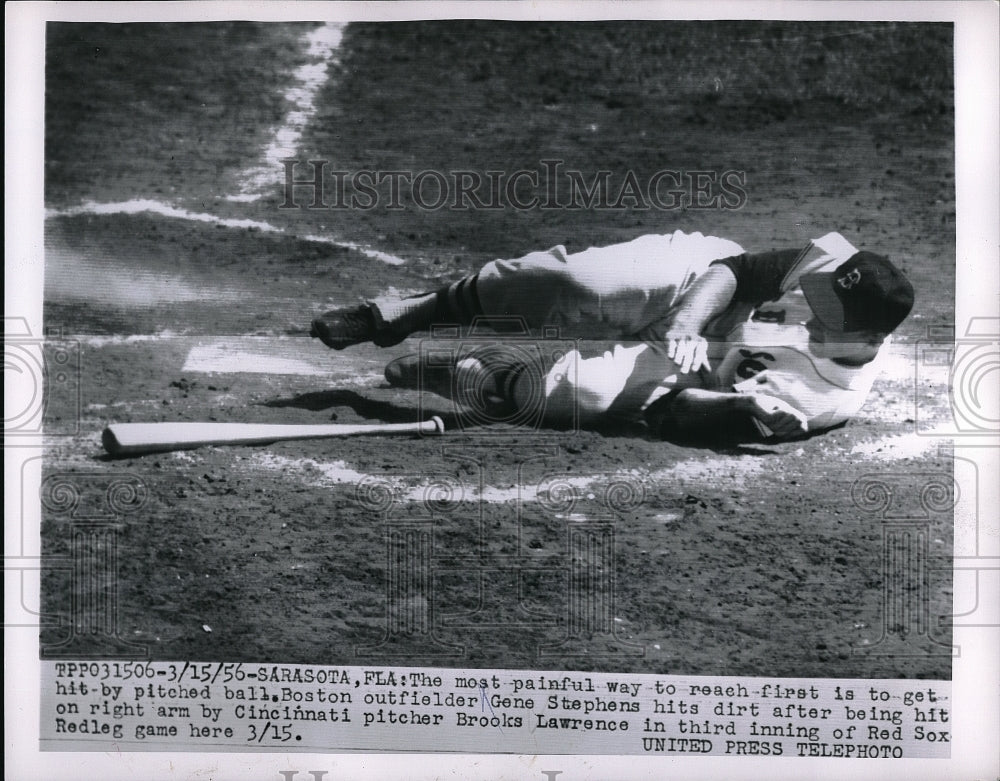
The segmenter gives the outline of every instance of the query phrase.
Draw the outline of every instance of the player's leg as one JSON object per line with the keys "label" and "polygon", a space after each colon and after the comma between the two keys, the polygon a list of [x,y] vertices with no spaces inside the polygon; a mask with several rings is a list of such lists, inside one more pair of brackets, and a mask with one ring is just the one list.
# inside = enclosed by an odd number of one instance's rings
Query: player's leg
{"label": "player's leg", "polygon": [[444,363],[431,364],[416,355],[405,356],[389,363],[385,376],[392,386],[430,391],[485,411],[507,412],[537,410],[548,425],[560,426],[575,422],[586,424],[606,415],[638,418],[646,405],[672,388],[701,386],[699,375],[682,375],[664,353],[644,343],[617,344],[608,349],[593,343],[583,343],[576,349],[547,362],[536,360],[545,353],[534,353],[518,346],[500,344],[484,346]]}
{"label": "player's leg", "polygon": [[407,298],[376,298],[361,306],[327,313],[313,321],[311,334],[336,350],[368,340],[382,347],[396,344],[412,333],[427,330],[435,324],[469,325],[478,318],[487,318],[494,323],[513,318],[531,329],[579,320],[589,293],[573,280],[564,248],[556,247],[548,251],[532,253],[522,258],[508,261],[500,260],[487,264],[482,270],[435,291]]}
{"label": "player's leg", "polygon": [[399,342],[410,333],[427,329],[435,323],[468,325],[476,318],[518,318],[531,330],[547,326],[559,327],[563,336],[582,338],[611,338],[629,335],[666,316],[693,281],[715,259],[741,253],[741,247],[727,240],[679,232],[667,235],[646,236],[621,244],[591,249],[569,256],[561,246],[513,260],[497,260],[486,265],[481,271],[434,292],[405,299],[376,299],[357,309],[329,313],[313,322],[312,334],[337,349],[368,340],[384,347]]}
{"label": "player's leg", "polygon": [[728,240],[677,231],[672,234],[643,236],[628,242],[604,247],[595,247],[568,256],[561,246],[514,261],[496,261],[485,266],[477,276],[477,295],[487,315],[523,314],[530,329],[556,325],[563,337],[589,339],[617,339],[632,337],[651,323],[662,320],[679,302],[694,280],[708,268],[712,261],[742,253],[742,247]]}
{"label": "player's leg", "polygon": [[681,374],[676,364],[661,351],[646,343],[629,342],[604,349],[583,343],[578,350],[572,351],[541,377],[540,382],[530,374],[522,374],[510,387],[511,400],[516,409],[532,403],[544,403],[544,421],[554,425],[563,425],[574,420],[584,425],[601,418],[612,417],[638,419],[646,405],[673,388],[700,386],[702,381],[698,374]]}
{"label": "player's leg", "polygon": [[639,290],[627,300],[622,291],[635,289],[636,285],[627,279],[620,266],[617,247],[607,247],[572,256],[567,255],[564,247],[558,246],[513,260],[498,260],[488,263],[477,273],[432,293],[407,299],[376,299],[370,304],[380,331],[404,333],[429,329],[432,324],[469,325],[479,317],[494,327],[522,335],[537,333],[544,327],[559,327],[561,336],[584,338],[612,338],[622,336],[621,324],[634,320],[633,307],[643,299]]}
{"label": "player's leg", "polygon": [[390,385],[395,387],[427,391],[461,402],[468,402],[480,407],[497,406],[510,406],[509,398],[511,383],[520,372],[520,365],[495,347],[482,346],[460,356],[451,354],[446,361],[432,360],[431,356],[414,354],[403,356],[392,361],[386,366],[385,376]]}

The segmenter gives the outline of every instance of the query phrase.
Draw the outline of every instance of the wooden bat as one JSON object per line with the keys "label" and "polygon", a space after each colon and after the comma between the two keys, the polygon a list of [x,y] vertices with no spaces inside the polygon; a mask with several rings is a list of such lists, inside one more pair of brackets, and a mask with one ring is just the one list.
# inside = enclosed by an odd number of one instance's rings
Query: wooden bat
{"label": "wooden bat", "polygon": [[303,425],[199,422],[166,422],[110,424],[102,433],[103,446],[112,456],[126,456],[195,448],[208,445],[242,445],[265,444],[286,440],[313,439],[366,435],[441,434],[445,431],[442,419],[435,416],[428,421],[399,424],[315,424]]}

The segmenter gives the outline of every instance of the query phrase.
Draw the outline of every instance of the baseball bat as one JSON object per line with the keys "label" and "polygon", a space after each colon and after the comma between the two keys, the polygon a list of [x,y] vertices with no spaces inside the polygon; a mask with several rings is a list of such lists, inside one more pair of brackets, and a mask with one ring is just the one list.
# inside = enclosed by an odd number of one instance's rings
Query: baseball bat
{"label": "baseball bat", "polygon": [[115,457],[195,448],[208,445],[245,445],[268,444],[278,441],[343,437],[364,435],[441,434],[445,431],[442,419],[435,416],[428,421],[399,424],[313,424],[307,425],[195,422],[166,422],[110,424],[102,432],[102,443],[107,452]]}

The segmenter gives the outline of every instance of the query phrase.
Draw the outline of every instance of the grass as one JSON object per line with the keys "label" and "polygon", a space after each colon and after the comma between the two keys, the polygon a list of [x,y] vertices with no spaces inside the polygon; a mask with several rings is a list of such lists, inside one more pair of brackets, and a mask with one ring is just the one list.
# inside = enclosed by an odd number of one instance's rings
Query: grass
{"label": "grass", "polygon": [[783,22],[779,21],[545,23],[505,23],[486,21],[354,25],[353,36],[377,46],[389,45],[396,58],[406,58],[416,67],[434,67],[447,58],[457,77],[479,82],[499,77],[507,83],[509,91],[544,106],[567,100],[601,98],[613,108],[653,97],[675,103],[710,100],[725,106],[747,107],[766,101],[789,106],[832,103],[850,110],[903,112],[930,107],[946,115],[953,102],[952,25],[936,23]]}
{"label": "grass", "polygon": [[162,197],[193,187],[208,195],[217,189],[226,171],[256,161],[271,126],[279,123],[289,108],[282,94],[289,73],[304,60],[297,40],[311,25],[230,22],[187,24],[114,24],[48,23],[46,39],[45,173],[47,203],[74,203],[81,194],[126,200],[137,192]]}

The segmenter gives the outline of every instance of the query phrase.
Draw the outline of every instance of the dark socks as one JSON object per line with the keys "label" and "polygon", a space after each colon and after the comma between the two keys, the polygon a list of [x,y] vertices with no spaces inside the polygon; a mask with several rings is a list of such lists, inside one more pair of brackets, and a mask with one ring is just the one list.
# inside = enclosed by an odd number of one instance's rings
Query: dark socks
{"label": "dark socks", "polygon": [[479,302],[476,290],[478,275],[470,275],[437,291],[436,295],[433,323],[457,323],[461,325],[469,325],[475,317],[482,315],[482,308]]}
{"label": "dark socks", "polygon": [[471,275],[455,282],[435,292],[421,294],[403,299],[378,299],[371,302],[379,330],[400,334],[429,330],[434,325],[468,325],[483,312],[476,293],[477,275]]}

